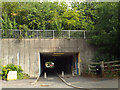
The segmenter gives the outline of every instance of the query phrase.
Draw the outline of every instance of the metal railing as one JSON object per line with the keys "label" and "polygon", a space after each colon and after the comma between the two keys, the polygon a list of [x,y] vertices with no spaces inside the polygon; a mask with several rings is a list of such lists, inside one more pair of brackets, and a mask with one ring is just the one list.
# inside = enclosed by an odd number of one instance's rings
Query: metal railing
{"label": "metal railing", "polygon": [[57,38],[84,38],[84,39],[92,37],[90,36],[97,33],[93,30],[63,30],[59,31],[55,30],[26,30],[28,31],[24,30],[2,30],[2,38],[20,38],[18,37],[25,38],[54,38],[52,39]]}

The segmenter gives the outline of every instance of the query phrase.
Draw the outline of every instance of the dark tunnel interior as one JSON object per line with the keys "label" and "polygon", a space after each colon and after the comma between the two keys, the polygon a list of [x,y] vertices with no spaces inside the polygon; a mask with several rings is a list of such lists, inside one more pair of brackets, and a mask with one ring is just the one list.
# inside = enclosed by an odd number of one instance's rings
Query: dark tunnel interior
{"label": "dark tunnel interior", "polygon": [[[55,54],[51,53],[41,53],[41,67],[42,71],[41,69],[42,73],[41,75],[43,76],[45,71],[49,77],[49,75],[53,75],[57,73],[58,74],[62,73],[63,70],[65,74],[70,74],[71,72],[72,74],[71,69],[73,58],[73,56],[77,53],[62,53],[58,54],[60,53]],[[53,62],[54,63],[54,67],[52,68],[47,68],[45,65],[46,62]]]}

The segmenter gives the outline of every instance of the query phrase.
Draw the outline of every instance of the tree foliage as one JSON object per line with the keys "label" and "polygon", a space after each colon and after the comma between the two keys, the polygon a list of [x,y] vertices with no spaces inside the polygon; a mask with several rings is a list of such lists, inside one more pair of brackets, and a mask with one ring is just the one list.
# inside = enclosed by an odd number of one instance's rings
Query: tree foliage
{"label": "tree foliage", "polygon": [[[118,14],[120,6],[120,3],[116,2],[87,2],[79,3],[77,2],[71,3],[71,8],[68,8],[68,5],[64,2],[59,3],[57,2],[51,3],[53,2],[42,2],[44,3],[36,2],[31,2],[33,3],[27,2],[19,2],[21,3],[15,2],[3,2],[2,5],[2,29],[4,29],[4,36],[8,36],[7,29],[19,29],[19,27],[24,27],[24,26],[28,28],[27,31],[29,29],[52,30],[56,30],[60,32],[62,30],[92,30],[96,32],[98,32],[97,33],[91,36],[91,38],[90,43],[98,47],[98,53],[102,54],[104,55],[99,57],[102,58],[99,60],[106,60],[103,58],[109,57],[109,61],[112,58],[120,58],[120,46],[119,48],[120,43],[119,38],[120,38],[120,34],[119,25],[120,25],[119,18],[119,14]],[[26,34],[26,30],[24,29],[23,29],[25,32]],[[11,30],[11,33],[8,34],[13,34]],[[14,37],[11,35],[10,35],[10,37]]]}
{"label": "tree foliage", "polygon": [[[119,48],[120,40],[119,42],[120,35],[119,24],[120,26],[119,17],[119,13],[118,15],[119,9],[119,4],[118,2],[114,2],[110,3],[112,2],[107,3],[109,2],[105,2],[103,3],[99,3],[95,5],[95,11],[96,9],[95,13],[96,15],[95,26],[94,24],[96,31],[99,33],[97,34],[92,36],[91,39],[92,37],[91,43],[97,46],[98,48],[98,53],[102,53],[102,56],[100,56],[99,60],[103,60],[105,61],[109,60],[120,59],[120,46]],[[98,54],[96,58],[98,58],[99,54]]]}
{"label": "tree foliage", "polygon": [[[28,2],[23,3],[13,2],[3,2],[2,5],[2,14],[3,22],[7,21],[5,20],[7,19],[11,21],[12,22],[16,22],[17,24],[13,24],[16,26],[17,25],[17,28],[19,28],[19,25],[24,25],[22,24],[28,25],[28,28],[31,29],[36,29],[59,30],[59,29],[61,30],[65,29],[66,30],[82,30],[93,29],[93,23],[94,23],[89,16],[85,14],[86,10],[86,8],[89,9],[89,7],[81,7],[81,9],[77,9],[77,7],[75,6],[71,8],[73,9],[68,8],[68,6],[65,2],[61,2],[60,4],[57,2],[51,3],[53,2],[46,2],[40,3],[36,2],[32,3]],[[7,23],[2,23],[4,27],[2,28],[5,29],[5,28],[10,29],[10,28],[15,29],[12,27],[7,27],[5,26],[9,24],[9,22]],[[88,4],[85,4],[85,6],[88,6]],[[8,15],[6,16],[6,18],[4,14]],[[82,4],[78,5],[81,6]],[[89,10],[88,10],[88,11],[92,12]]]}

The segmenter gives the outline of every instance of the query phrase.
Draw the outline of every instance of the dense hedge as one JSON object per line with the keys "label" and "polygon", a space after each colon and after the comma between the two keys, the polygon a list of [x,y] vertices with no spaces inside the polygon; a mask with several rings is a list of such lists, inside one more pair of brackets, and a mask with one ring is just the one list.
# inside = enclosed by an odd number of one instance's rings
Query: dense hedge
{"label": "dense hedge", "polygon": [[2,78],[3,80],[7,80],[7,76],[9,71],[17,71],[17,79],[25,79],[29,78],[29,75],[21,72],[23,72],[23,68],[22,70],[21,66],[18,66],[13,64],[9,64],[5,66],[3,66],[2,71],[1,75],[2,73]]}

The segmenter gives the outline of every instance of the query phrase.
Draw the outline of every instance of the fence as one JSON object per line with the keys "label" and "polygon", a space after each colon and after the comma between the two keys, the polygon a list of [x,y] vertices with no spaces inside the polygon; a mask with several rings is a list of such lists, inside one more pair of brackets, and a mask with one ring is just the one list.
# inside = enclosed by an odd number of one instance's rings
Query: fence
{"label": "fence", "polygon": [[83,39],[88,38],[92,37],[90,36],[97,33],[96,32],[92,30],[63,30],[59,31],[55,30],[26,30],[28,31],[22,30],[2,30],[2,38],[20,38],[18,37],[27,38],[54,38],[52,39],[57,38],[85,38]]}
{"label": "fence", "polygon": [[107,72],[116,71],[120,71],[120,61],[116,61],[104,62],[103,61],[99,63],[92,63],[88,65],[89,71],[89,73],[94,72],[96,72],[96,66],[99,65],[101,66],[102,70],[102,72]]}

